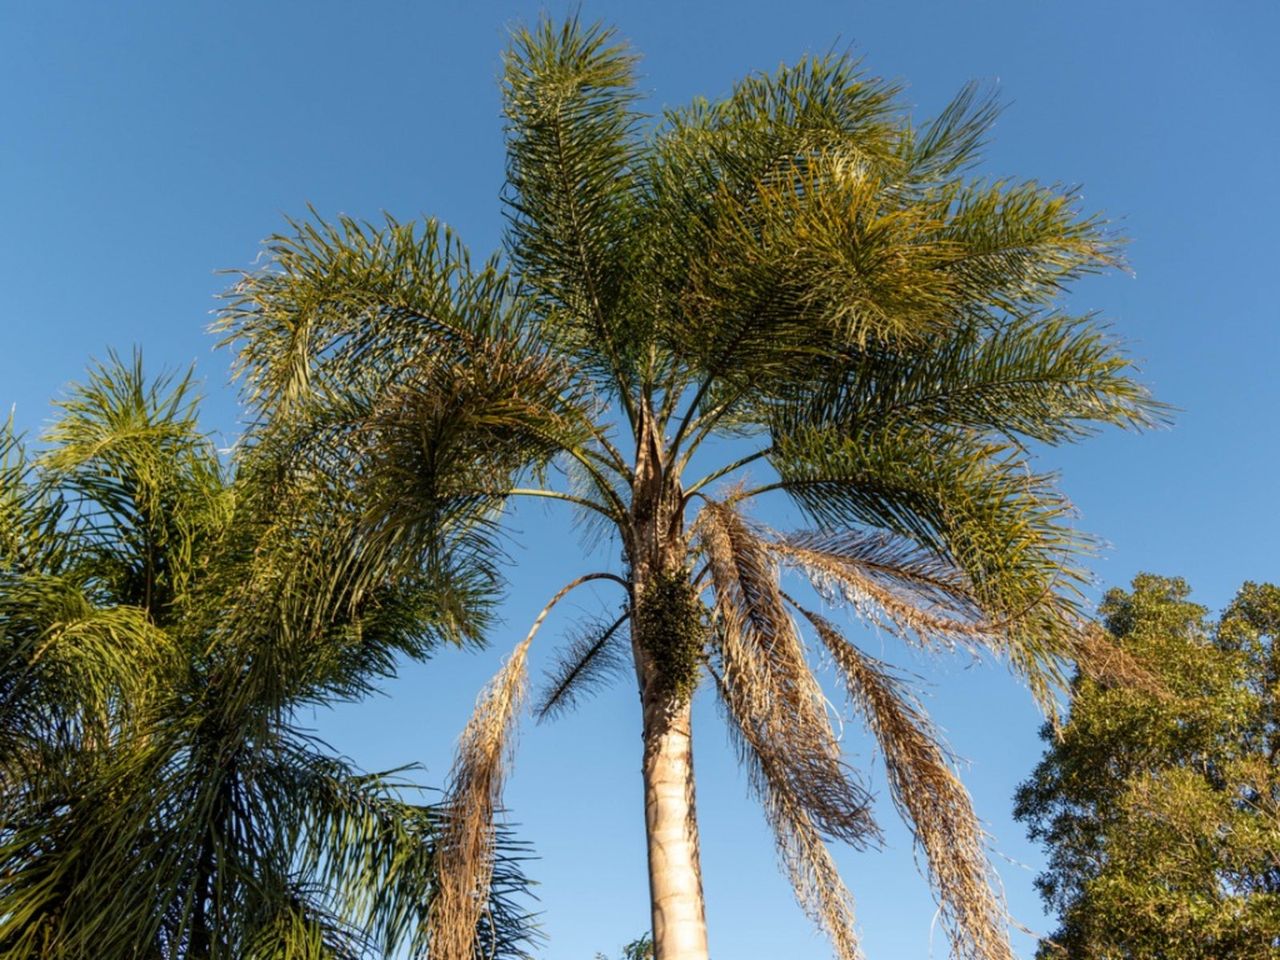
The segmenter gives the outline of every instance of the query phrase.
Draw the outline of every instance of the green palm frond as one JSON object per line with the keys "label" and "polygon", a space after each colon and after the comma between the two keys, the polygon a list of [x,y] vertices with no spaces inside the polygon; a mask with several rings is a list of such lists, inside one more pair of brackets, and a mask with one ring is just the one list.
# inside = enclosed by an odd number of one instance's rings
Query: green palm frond
{"label": "green palm frond", "polygon": [[380,227],[343,217],[333,224],[322,221],[289,221],[293,232],[268,239],[269,269],[243,274],[225,296],[225,306],[213,328],[223,344],[236,348],[235,372],[244,382],[246,399],[260,410],[290,409],[314,395],[388,382],[417,357],[479,338],[529,339],[528,311],[515,296],[513,280],[492,260],[474,267],[469,252],[450,229],[436,221],[402,224],[390,218]]}
{"label": "green palm frond", "polygon": [[28,453],[24,439],[16,430],[12,415],[0,427],[0,575],[32,573],[57,573],[66,561],[65,538],[57,534],[66,522],[66,504],[57,497]]}
{"label": "green palm frond", "polygon": [[956,255],[945,271],[959,283],[967,302],[995,309],[1016,311],[1052,303],[1073,279],[1119,265],[1119,241],[1106,233],[1101,218],[1081,216],[1071,195],[1034,182],[978,182],[946,186],[938,195],[948,206],[948,221],[939,239],[955,245]]}
{"label": "green palm frond", "polygon": [[782,478],[779,484],[821,526],[864,525],[907,538],[964,572],[986,623],[1000,627],[988,635],[997,638],[997,648],[1026,679],[1045,704],[1065,679],[1061,659],[1070,656],[1072,639],[1083,621],[1080,591],[1087,578],[1080,561],[1093,547],[1092,540],[1069,525],[1070,507],[1048,477],[1034,473],[1017,449],[991,442],[905,430],[852,441],[821,431],[801,432],[777,444],[776,466]]}
{"label": "green palm frond", "polygon": [[540,720],[550,719],[574,708],[596,688],[606,683],[626,665],[625,652],[630,640],[624,629],[631,616],[628,612],[610,622],[603,618],[585,624],[578,628],[559,652],[557,662],[546,674],[544,688],[534,709],[535,716]]}
{"label": "green palm frond", "polygon": [[146,709],[155,699],[154,680],[172,670],[179,651],[174,638],[157,627],[140,607],[96,602],[91,588],[64,577],[31,575],[6,579],[0,587],[0,741],[13,742],[41,736],[64,736],[69,728],[86,737],[85,727],[93,727],[101,737],[110,726]]}
{"label": "green palm frond", "polygon": [[1168,409],[1150,398],[1148,392],[1131,378],[1133,363],[1117,351],[1115,342],[1090,320],[1066,316],[1029,314],[991,326],[984,322],[971,323],[923,349],[909,352],[880,351],[861,354],[841,366],[837,374],[780,402],[773,408],[774,430],[782,435],[805,426],[829,426],[854,437],[928,422],[933,429],[976,430],[1012,439],[1023,438],[1053,443],[1090,436],[1102,426],[1145,427],[1164,423]]}
{"label": "green palm frond", "polygon": [[225,522],[230,508],[222,468],[210,440],[196,428],[192,372],[178,378],[163,376],[150,382],[143,373],[141,352],[135,351],[128,364],[114,356],[90,369],[88,379],[57,403],[61,416],[47,431],[41,465],[49,481],[62,489],[66,503],[79,522],[79,545],[96,566],[93,572],[119,600],[145,608],[154,619],[163,620],[170,605],[181,601],[190,584],[200,539],[215,535]]}
{"label": "green palm frond", "polygon": [[507,183],[504,195],[510,226],[507,251],[539,299],[544,335],[592,371],[599,387],[631,409],[631,394],[642,374],[643,320],[619,325],[615,319],[625,296],[631,254],[628,224],[634,200],[639,141],[635,134],[640,117],[632,108],[639,97],[634,78],[635,58],[612,30],[599,25],[584,26],[575,16],[559,27],[543,18],[536,27],[516,30],[506,56],[503,87],[507,150]]}
{"label": "green palm frond", "polygon": [[1000,105],[992,90],[984,91],[979,83],[970,82],[961,89],[938,115],[917,127],[906,123],[900,132],[899,154],[908,174],[902,178],[905,184],[918,184],[924,187],[945,182],[968,171],[979,159],[992,125],[1000,113]]}
{"label": "green palm frond", "polygon": [[[0,508],[13,516],[0,558],[0,953],[12,958],[359,957],[421,943],[428,908],[438,889],[436,849],[451,822],[448,808],[404,799],[411,785],[360,773],[290,725],[299,706],[359,696],[392,671],[398,654],[422,656],[441,641],[476,637],[493,588],[459,557],[394,578],[368,543],[369,528],[351,470],[322,469],[318,445],[287,459],[296,450],[267,436],[242,449],[238,476],[225,469],[196,425],[190,378],[147,380],[137,354],[130,363],[112,356],[69,393],[40,457],[28,461],[10,428],[0,448]],[[475,936],[495,957],[526,957],[533,929],[518,900],[528,886],[520,865],[524,850],[502,831],[491,845],[494,882]]]}

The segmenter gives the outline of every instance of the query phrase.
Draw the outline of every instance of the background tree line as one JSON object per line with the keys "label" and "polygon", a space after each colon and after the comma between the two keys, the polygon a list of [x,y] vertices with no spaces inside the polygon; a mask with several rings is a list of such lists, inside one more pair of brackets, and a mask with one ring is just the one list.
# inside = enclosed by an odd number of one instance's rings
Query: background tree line
{"label": "background tree line", "polygon": [[1036,882],[1049,906],[1061,922],[1037,956],[1108,960],[1219,960],[1263,960],[1280,952],[1280,700],[1280,586],[1247,582],[1216,621],[1189,599],[1189,586],[1180,580],[1142,574],[1128,590],[1108,592],[1099,611],[1117,644],[1154,670],[1167,691],[1162,697],[1080,676],[1073,685],[1070,709],[1060,730],[1046,727],[1047,754],[1017,795],[1016,814],[1048,849],[1049,866]]}

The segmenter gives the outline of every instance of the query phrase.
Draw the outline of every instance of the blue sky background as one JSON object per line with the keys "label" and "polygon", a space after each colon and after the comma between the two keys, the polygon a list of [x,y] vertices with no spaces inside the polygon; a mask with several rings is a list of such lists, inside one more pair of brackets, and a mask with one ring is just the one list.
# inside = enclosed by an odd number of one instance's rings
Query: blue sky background
{"label": "blue sky background", "polygon": [[[2,3],[0,10],[0,401],[32,432],[48,421],[48,400],[109,347],[142,345],[152,370],[196,364],[208,396],[206,423],[229,443],[239,429],[227,358],[204,333],[224,269],[250,267],[263,238],[311,204],[324,216],[439,215],[484,254],[499,244],[503,165],[497,75],[509,23],[535,17],[543,5],[512,2]],[[1280,129],[1275,105],[1280,89],[1280,4],[1256,2],[870,2],[742,1],[731,3],[584,3],[583,17],[615,20],[639,50],[651,109],[726,92],[735,77],[838,46],[864,54],[869,71],[907,82],[907,101],[928,115],[971,77],[996,83],[1007,108],[995,127],[986,173],[1081,185],[1086,209],[1104,211],[1128,237],[1131,269],[1078,286],[1071,306],[1101,311],[1130,342],[1158,396],[1182,409],[1174,429],[1142,435],[1111,434],[1048,456],[1090,529],[1112,545],[1094,566],[1101,584],[1125,583],[1139,569],[1187,576],[1202,602],[1219,609],[1243,579],[1280,579],[1275,486],[1280,335],[1277,320]],[[590,960],[596,950],[610,952],[648,926],[639,768],[639,710],[626,683],[556,724],[525,727],[508,799],[523,836],[535,845],[549,960]],[[427,665],[409,665],[376,701],[308,718],[323,736],[370,769],[421,761],[438,784],[476,693],[549,594],[584,562],[565,515],[539,507],[519,512],[507,625],[486,654],[444,653]],[[697,702],[699,799],[712,951],[723,959],[822,958],[829,952],[794,905],[712,704]],[[997,861],[1015,915],[1031,929],[1049,929],[1030,883],[1041,858],[1009,817],[1012,791],[1039,757],[1038,717],[1026,692],[999,667],[955,658],[928,664],[885,643],[883,652],[928,680],[928,702],[968,767],[966,777],[1001,855]],[[865,947],[874,960],[948,955],[905,831],[892,828],[884,852],[838,855],[858,902]],[[847,737],[854,762],[874,765],[873,752],[851,725]],[[580,611],[617,598],[578,594]]]}

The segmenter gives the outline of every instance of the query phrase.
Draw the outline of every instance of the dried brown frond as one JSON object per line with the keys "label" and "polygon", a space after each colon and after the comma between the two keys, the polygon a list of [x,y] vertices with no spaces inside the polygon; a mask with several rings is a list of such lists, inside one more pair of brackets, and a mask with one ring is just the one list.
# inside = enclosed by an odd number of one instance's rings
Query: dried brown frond
{"label": "dried brown frond", "polygon": [[[757,753],[743,730],[739,727],[740,751],[746,757],[754,789],[759,795],[775,839],[777,849],[799,904],[809,918],[821,927],[831,940],[837,960],[858,960],[862,956],[856,934],[853,899],[842,880],[831,855],[812,819],[790,789],[786,776],[777,776],[776,757]],[[726,704],[732,695],[724,686],[724,679],[717,674],[716,679]]]}
{"label": "dried brown frond", "polygon": [[893,802],[912,827],[916,843],[925,856],[925,869],[937,896],[955,956],[973,960],[1014,960],[1007,932],[1008,912],[992,881],[996,879],[985,852],[985,835],[973,811],[972,805],[926,715],[902,683],[882,663],[862,653],[821,616],[802,609],[845,677],[851,699],[862,713],[882,748]]}
{"label": "dried brown frond", "polygon": [[447,820],[436,847],[437,893],[427,918],[427,940],[432,960],[472,960],[477,925],[487,904],[494,863],[494,815],[499,808],[508,759],[512,723],[524,696],[530,635],[514,652],[478,699],[477,706],[461,737],[446,797]]}
{"label": "dried brown frond", "polygon": [[1173,695],[1168,687],[1138,659],[1117,645],[1103,627],[1090,622],[1073,633],[1070,655],[1084,676],[1103,686],[1117,686],[1133,688],[1162,699],[1168,699]]}
{"label": "dried brown frond", "polygon": [[925,643],[940,641],[952,646],[958,643],[969,645],[989,638],[996,629],[984,618],[963,571],[935,556],[889,536],[852,531],[829,534],[803,532],[768,542],[769,550],[804,573],[825,600],[851,604],[860,615],[906,638]]}
{"label": "dried brown frond", "polygon": [[822,692],[807,663],[802,640],[786,608],[778,583],[778,570],[761,539],[732,508],[712,502],[696,522],[700,548],[705,554],[715,596],[714,609],[719,657],[723,671],[720,686],[725,705],[742,739],[744,759],[751,761],[756,791],[795,807],[790,819],[809,818],[825,836],[864,846],[878,835],[870,814],[868,792],[852,780],[830,722]]}

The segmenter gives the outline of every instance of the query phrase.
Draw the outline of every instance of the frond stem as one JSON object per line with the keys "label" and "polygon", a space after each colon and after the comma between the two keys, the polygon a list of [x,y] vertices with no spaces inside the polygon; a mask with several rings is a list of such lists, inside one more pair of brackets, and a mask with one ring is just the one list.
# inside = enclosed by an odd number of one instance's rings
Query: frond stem
{"label": "frond stem", "polygon": [[627,509],[613,488],[597,467],[593,464],[590,456],[584,451],[574,448],[564,448],[564,452],[579,462],[591,477],[601,494],[611,501],[617,512],[617,517],[625,517],[628,513]]}
{"label": "frond stem", "polygon": [[594,425],[592,432],[594,438],[608,456],[589,450],[585,451],[587,455],[592,457],[602,464],[613,469],[621,476],[629,482],[632,478],[632,471],[626,462],[618,448],[612,444],[605,433]]}
{"label": "frond stem", "polygon": [[[688,464],[693,454],[705,439],[709,436],[721,419],[732,407],[742,395],[746,393],[748,388],[744,386],[730,398],[700,417],[695,418],[692,423],[687,425],[696,431],[679,465],[679,470],[683,471]],[[694,412],[695,407],[690,407],[689,415]],[[686,428],[686,424],[682,423],[682,428]]]}
{"label": "frond stem", "polygon": [[595,572],[583,575],[571,581],[559,590],[542,609],[534,621],[521,646],[528,646],[555,605],[576,587],[588,582],[598,580],[610,580],[619,584],[625,589],[629,591],[629,586],[626,580],[614,574],[605,572]]}
{"label": "frond stem", "polygon": [[698,407],[711,385],[714,378],[708,375],[701,383],[682,419],[669,449],[670,456],[673,462],[679,451],[680,445],[689,428],[694,421]]}
{"label": "frond stem", "polygon": [[617,523],[621,521],[617,515],[601,505],[585,498],[576,496],[558,491],[539,488],[517,488],[506,491],[505,496],[525,496],[559,500],[569,502],[594,511]]}
{"label": "frond stem", "polygon": [[789,481],[779,481],[768,484],[738,493],[731,496],[724,502],[728,505],[736,504],[771,491],[790,488],[795,485]]}
{"label": "frond stem", "polygon": [[768,455],[773,452],[773,447],[771,446],[756,451],[710,473],[706,475],[687,488],[685,492],[686,499],[707,485],[731,473],[736,470]]}

